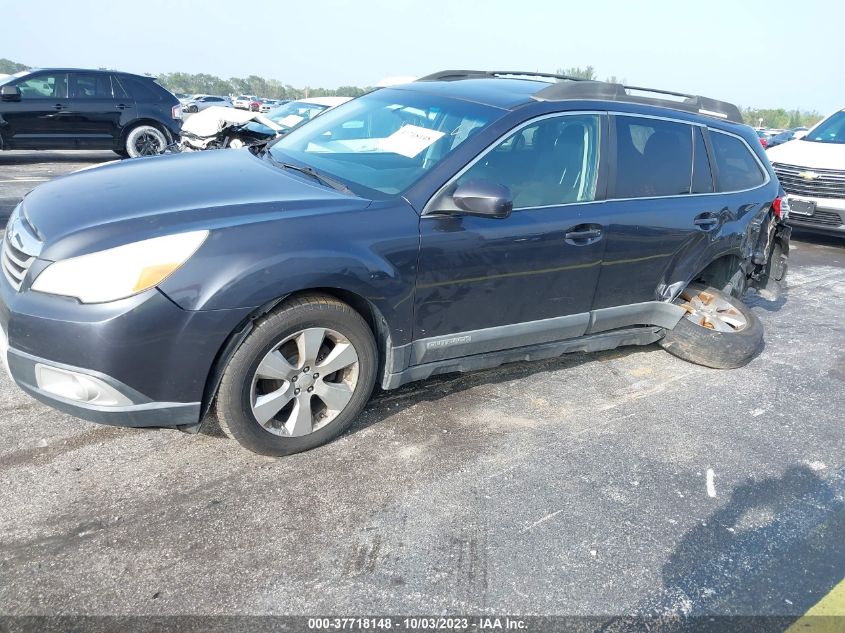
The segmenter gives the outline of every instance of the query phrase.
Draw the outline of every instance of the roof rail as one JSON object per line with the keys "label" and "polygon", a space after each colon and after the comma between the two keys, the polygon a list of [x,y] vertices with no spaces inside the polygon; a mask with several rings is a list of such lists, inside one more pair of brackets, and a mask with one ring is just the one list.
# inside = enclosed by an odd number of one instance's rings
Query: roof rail
{"label": "roof rail", "polygon": [[528,71],[494,71],[472,70],[444,70],[420,78],[416,81],[449,81],[465,79],[487,78],[522,77],[545,78],[551,78],[559,80],[580,81],[589,81],[583,78],[573,76],[557,74]]}
{"label": "roof rail", "polygon": [[[698,95],[605,82],[549,73],[510,71],[446,70],[423,77],[417,81],[447,81],[482,78],[523,77],[549,78],[557,81],[533,94],[534,99],[554,101],[569,99],[597,99],[646,104],[685,111],[739,123],[744,123],[740,110],[733,104]],[[656,96],[632,93],[649,93]],[[676,97],[669,100],[664,96]]]}

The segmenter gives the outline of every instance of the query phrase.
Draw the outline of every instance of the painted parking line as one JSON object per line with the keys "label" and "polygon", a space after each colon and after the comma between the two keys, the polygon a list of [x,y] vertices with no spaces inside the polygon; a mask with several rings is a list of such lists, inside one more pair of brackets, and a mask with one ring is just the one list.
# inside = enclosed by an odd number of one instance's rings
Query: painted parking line
{"label": "painted parking line", "polygon": [[44,182],[50,180],[50,178],[43,177],[45,178],[25,178],[6,180],[0,180],[0,184],[5,183],[16,183],[39,182]]}
{"label": "painted parking line", "polygon": [[842,581],[787,629],[786,633],[840,633],[845,630],[845,579]]}

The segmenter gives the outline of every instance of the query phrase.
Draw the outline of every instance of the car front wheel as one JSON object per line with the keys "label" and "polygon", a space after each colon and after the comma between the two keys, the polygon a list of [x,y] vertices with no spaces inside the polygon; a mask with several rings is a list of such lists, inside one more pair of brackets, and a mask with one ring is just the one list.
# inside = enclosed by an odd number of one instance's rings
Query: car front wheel
{"label": "car front wheel", "polygon": [[729,369],[743,366],[759,353],[763,346],[763,326],[758,317],[739,299],[714,288],[697,285],[689,285],[675,302],[687,312],[672,330],[667,331],[661,342],[662,347],[675,356],[696,364],[719,369]]}
{"label": "car front wheel", "polygon": [[273,456],[287,455],[310,449],[330,441],[346,430],[366,405],[375,384],[377,364],[376,344],[366,320],[346,304],[326,295],[310,295],[288,301],[260,321],[229,362],[219,388],[216,406],[218,420],[223,431],[253,452]]}
{"label": "car front wheel", "polygon": [[163,153],[167,147],[167,139],[163,132],[154,126],[148,125],[139,125],[131,130],[126,137],[125,150],[129,157],[133,158],[157,155]]}

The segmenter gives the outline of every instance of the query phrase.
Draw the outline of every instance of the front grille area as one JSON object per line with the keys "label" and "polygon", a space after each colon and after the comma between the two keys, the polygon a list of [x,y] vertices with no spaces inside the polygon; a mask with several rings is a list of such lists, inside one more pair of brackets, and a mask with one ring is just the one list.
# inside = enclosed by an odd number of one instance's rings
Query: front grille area
{"label": "front grille area", "polygon": [[8,235],[4,238],[0,255],[0,265],[6,278],[15,289],[19,291],[26,274],[35,258],[12,246],[9,242]]}
{"label": "front grille area", "polygon": [[774,163],[773,167],[784,190],[790,194],[821,198],[845,199],[845,171],[839,170],[808,168],[786,164]]}
{"label": "front grille area", "polygon": [[838,227],[844,224],[842,217],[838,213],[830,211],[825,211],[816,209],[812,216],[794,215],[789,216],[791,220],[795,220],[801,223],[830,227]]}

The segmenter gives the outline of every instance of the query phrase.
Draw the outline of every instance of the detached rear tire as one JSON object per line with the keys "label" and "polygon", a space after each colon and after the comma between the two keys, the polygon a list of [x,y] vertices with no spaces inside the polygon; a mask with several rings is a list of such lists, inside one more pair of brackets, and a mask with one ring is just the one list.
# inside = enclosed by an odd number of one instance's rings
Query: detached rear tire
{"label": "detached rear tire", "polygon": [[714,288],[692,284],[682,292],[676,303],[687,309],[687,313],[672,330],[667,331],[660,345],[672,355],[692,363],[718,369],[730,369],[744,366],[759,353],[763,346],[764,327],[758,317],[740,300]]}
{"label": "detached rear tire", "polygon": [[369,399],[375,384],[377,367],[377,350],[373,335],[366,321],[348,305],[330,296],[314,294],[284,302],[278,309],[262,319],[233,356],[223,375],[217,398],[217,415],[221,429],[251,451],[268,456],[283,456],[311,449],[328,442],[345,431],[363,409]]}

